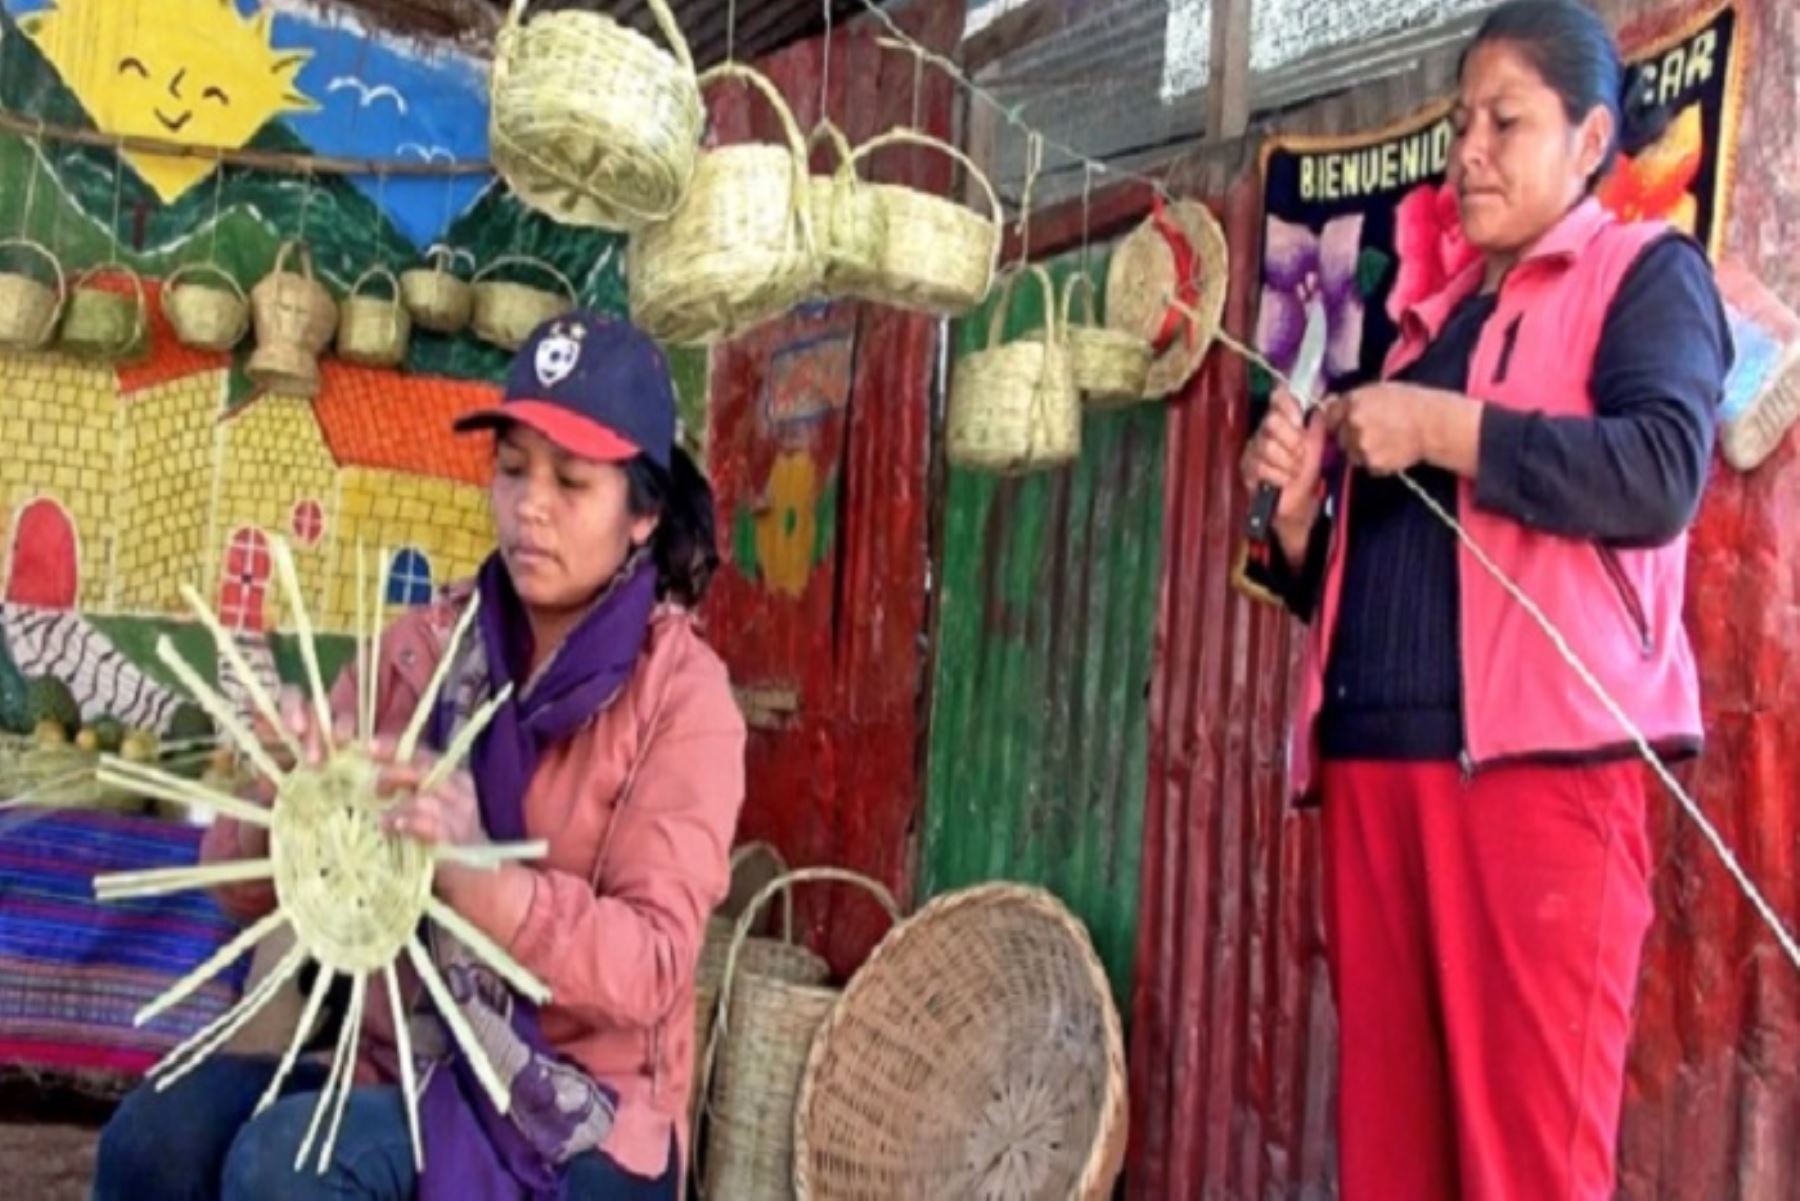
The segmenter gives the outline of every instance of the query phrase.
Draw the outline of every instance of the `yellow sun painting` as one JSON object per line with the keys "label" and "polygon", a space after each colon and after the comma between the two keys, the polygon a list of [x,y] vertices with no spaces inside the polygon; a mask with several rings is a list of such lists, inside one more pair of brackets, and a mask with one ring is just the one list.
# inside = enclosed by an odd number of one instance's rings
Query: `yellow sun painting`
{"label": "yellow sun painting", "polygon": [[[296,76],[312,53],[302,49],[280,50],[271,44],[271,11],[266,6],[250,16],[240,15],[235,0],[56,0],[53,7],[23,18],[20,24],[86,108],[98,128],[103,132],[235,149],[243,146],[268,120],[285,113],[313,110],[317,105],[297,89]],[[166,204],[174,201],[213,170],[211,160],[128,151],[126,158]]]}

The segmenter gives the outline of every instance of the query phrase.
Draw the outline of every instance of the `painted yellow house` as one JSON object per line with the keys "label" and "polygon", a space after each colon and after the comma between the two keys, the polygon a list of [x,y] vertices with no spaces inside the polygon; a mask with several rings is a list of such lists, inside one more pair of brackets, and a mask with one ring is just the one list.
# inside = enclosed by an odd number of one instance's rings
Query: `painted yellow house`
{"label": "painted yellow house", "polygon": [[316,625],[346,631],[354,621],[358,546],[383,574],[385,601],[394,606],[422,603],[437,584],[472,573],[493,542],[484,491],[488,464],[485,444],[449,432],[455,415],[494,400],[489,385],[413,376],[324,361],[320,396],[312,401],[266,396],[224,415],[228,365],[222,356],[193,351],[175,341],[151,295],[153,354],[138,364],[110,369],[48,355],[0,356],[0,521],[6,537],[1,594],[11,603],[152,616],[182,613],[181,584],[197,585],[230,626],[252,632],[286,625],[269,555],[270,538],[283,537],[293,546]]}

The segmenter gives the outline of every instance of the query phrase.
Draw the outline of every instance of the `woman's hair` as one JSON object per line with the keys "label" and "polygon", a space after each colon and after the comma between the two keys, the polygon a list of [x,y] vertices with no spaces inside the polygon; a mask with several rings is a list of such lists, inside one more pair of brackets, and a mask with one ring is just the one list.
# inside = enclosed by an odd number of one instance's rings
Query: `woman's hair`
{"label": "woman's hair", "polygon": [[693,608],[701,602],[720,560],[716,541],[714,499],[711,487],[686,451],[675,446],[667,472],[643,454],[626,463],[629,510],[636,517],[656,515],[659,519],[650,547],[657,574],[657,596]]}
{"label": "woman's hair", "polygon": [[1524,57],[1560,99],[1570,123],[1580,123],[1596,107],[1606,108],[1614,118],[1615,136],[1588,184],[1591,189],[1612,170],[1620,150],[1633,155],[1657,139],[1668,124],[1668,113],[1657,105],[1653,80],[1641,74],[1632,80],[1631,94],[1625,97],[1626,71],[1617,44],[1600,15],[1579,0],[1509,0],[1490,13],[1462,54],[1459,76],[1476,47],[1503,42]]}

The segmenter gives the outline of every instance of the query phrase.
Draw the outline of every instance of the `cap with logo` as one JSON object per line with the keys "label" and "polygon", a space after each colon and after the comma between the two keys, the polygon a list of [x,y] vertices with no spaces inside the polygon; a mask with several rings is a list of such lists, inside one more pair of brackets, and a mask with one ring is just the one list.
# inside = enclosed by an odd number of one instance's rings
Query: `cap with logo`
{"label": "cap with logo", "polygon": [[653,339],[628,322],[577,310],[541,324],[516,354],[509,369],[500,404],[466,414],[454,422],[457,432],[502,428],[514,423],[530,427],[573,455],[604,462],[622,462],[643,454],[667,470],[675,437],[677,404],[666,359]]}

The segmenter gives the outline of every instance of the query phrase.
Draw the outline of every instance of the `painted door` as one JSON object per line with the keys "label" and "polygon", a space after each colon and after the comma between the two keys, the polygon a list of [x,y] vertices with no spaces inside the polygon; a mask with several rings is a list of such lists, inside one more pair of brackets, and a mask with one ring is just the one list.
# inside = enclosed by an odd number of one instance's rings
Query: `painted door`
{"label": "painted door", "polygon": [[69,609],[75,606],[79,584],[77,543],[74,524],[64,508],[55,499],[43,498],[29,503],[20,511],[16,521],[10,557],[6,597],[7,603],[42,607]]}
{"label": "painted door", "polygon": [[245,527],[234,532],[227,546],[219,598],[219,619],[229,629],[261,633],[266,627],[266,603],[272,571],[272,562],[268,539],[261,530]]}

